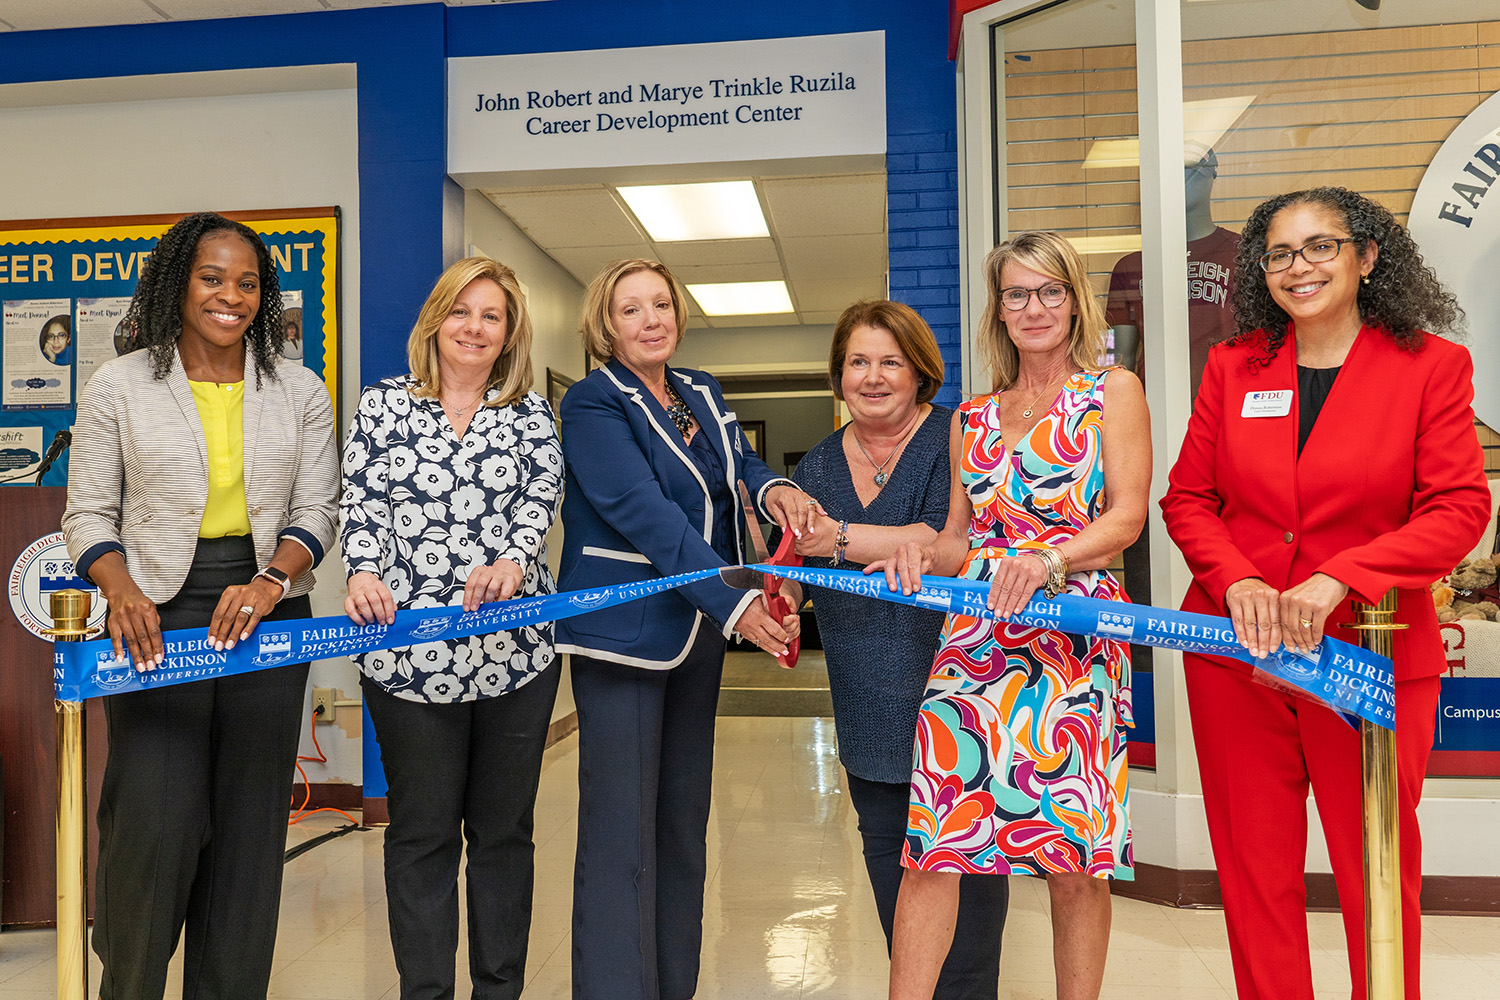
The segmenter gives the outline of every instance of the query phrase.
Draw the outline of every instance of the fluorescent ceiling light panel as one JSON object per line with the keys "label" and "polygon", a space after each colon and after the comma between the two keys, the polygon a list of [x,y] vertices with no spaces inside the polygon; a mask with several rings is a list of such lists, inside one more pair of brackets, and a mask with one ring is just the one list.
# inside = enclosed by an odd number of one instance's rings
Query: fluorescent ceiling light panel
{"label": "fluorescent ceiling light panel", "polygon": [[[1184,138],[1189,147],[1197,144],[1212,149],[1237,122],[1257,98],[1253,94],[1223,98],[1184,102]],[[1096,140],[1090,146],[1083,165],[1084,169],[1115,168],[1136,166],[1139,161],[1139,140],[1135,137]]]}
{"label": "fluorescent ceiling light panel", "polygon": [[758,238],[769,237],[769,230],[752,181],[739,181],[619,187],[618,191],[655,242],[668,242]]}
{"label": "fluorescent ceiling light panel", "polygon": [[689,284],[687,289],[706,316],[724,316],[790,313],[794,311],[784,280],[769,281]]}

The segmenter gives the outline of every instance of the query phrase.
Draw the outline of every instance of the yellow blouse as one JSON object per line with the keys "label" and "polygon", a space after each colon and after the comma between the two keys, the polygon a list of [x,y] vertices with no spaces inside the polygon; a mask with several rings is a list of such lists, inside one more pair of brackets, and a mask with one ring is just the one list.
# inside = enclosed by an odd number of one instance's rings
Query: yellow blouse
{"label": "yellow blouse", "polygon": [[252,529],[248,518],[243,466],[243,416],[244,382],[224,383],[189,381],[206,439],[208,459],[208,498],[197,537],[204,538],[249,535]]}

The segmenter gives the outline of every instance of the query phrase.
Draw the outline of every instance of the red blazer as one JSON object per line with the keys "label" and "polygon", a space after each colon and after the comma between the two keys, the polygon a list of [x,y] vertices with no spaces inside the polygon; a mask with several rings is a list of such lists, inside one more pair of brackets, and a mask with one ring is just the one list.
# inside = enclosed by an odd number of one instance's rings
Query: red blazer
{"label": "red blazer", "polygon": [[[1478,543],[1490,516],[1490,496],[1471,410],[1473,365],[1466,348],[1427,334],[1416,353],[1399,347],[1389,335],[1367,326],[1358,334],[1299,458],[1295,339],[1291,329],[1273,361],[1261,368],[1247,362],[1263,353],[1263,332],[1212,348],[1189,426],[1161,505],[1167,529],[1195,576],[1182,609],[1225,615],[1224,591],[1235,581],[1255,575],[1281,591],[1320,571],[1350,586],[1351,597],[1375,604],[1391,587],[1398,587],[1397,619],[1411,627],[1395,633],[1395,667],[1397,680],[1437,675],[1445,668],[1429,584],[1450,570]],[[1284,416],[1248,417],[1241,415],[1248,392],[1292,390],[1290,409]],[[1346,605],[1328,616],[1328,633],[1357,643],[1357,634],[1336,626],[1353,618]]]}

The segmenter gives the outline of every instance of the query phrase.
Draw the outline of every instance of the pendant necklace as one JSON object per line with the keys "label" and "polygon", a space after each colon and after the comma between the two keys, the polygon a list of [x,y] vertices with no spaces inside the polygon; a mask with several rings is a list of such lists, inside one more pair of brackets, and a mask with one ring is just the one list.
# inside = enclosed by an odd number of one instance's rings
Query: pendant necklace
{"label": "pendant necklace", "polygon": [[[456,419],[461,418],[472,409],[476,410],[479,403],[488,391],[489,387],[481,389],[480,393],[472,399],[466,407],[456,409]],[[446,401],[439,400],[446,407]]]}
{"label": "pendant necklace", "polygon": [[1023,419],[1031,419],[1036,405],[1040,402],[1043,395],[1056,381],[1055,378],[1044,385],[1042,390],[1033,400],[1022,413]]}
{"label": "pendant necklace", "polygon": [[685,441],[690,437],[692,416],[688,407],[669,380],[664,384],[670,401],[666,407],[667,414],[682,435]]}
{"label": "pendant necklace", "polygon": [[881,463],[876,463],[861,441],[858,434],[851,425],[850,431],[853,436],[857,446],[866,459],[876,470],[872,480],[878,488],[882,488],[888,482],[889,476],[884,472],[884,468],[904,445],[917,426],[920,422],[920,412],[918,418],[914,418],[912,425]]}

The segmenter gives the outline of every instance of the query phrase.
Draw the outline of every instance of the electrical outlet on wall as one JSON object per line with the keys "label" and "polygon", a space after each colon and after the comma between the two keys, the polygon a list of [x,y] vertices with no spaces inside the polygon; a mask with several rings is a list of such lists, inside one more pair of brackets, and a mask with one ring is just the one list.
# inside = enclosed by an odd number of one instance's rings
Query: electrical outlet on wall
{"label": "electrical outlet on wall", "polygon": [[330,723],[334,722],[335,702],[335,691],[331,688],[322,688],[314,687],[312,693],[312,709],[316,723]]}

